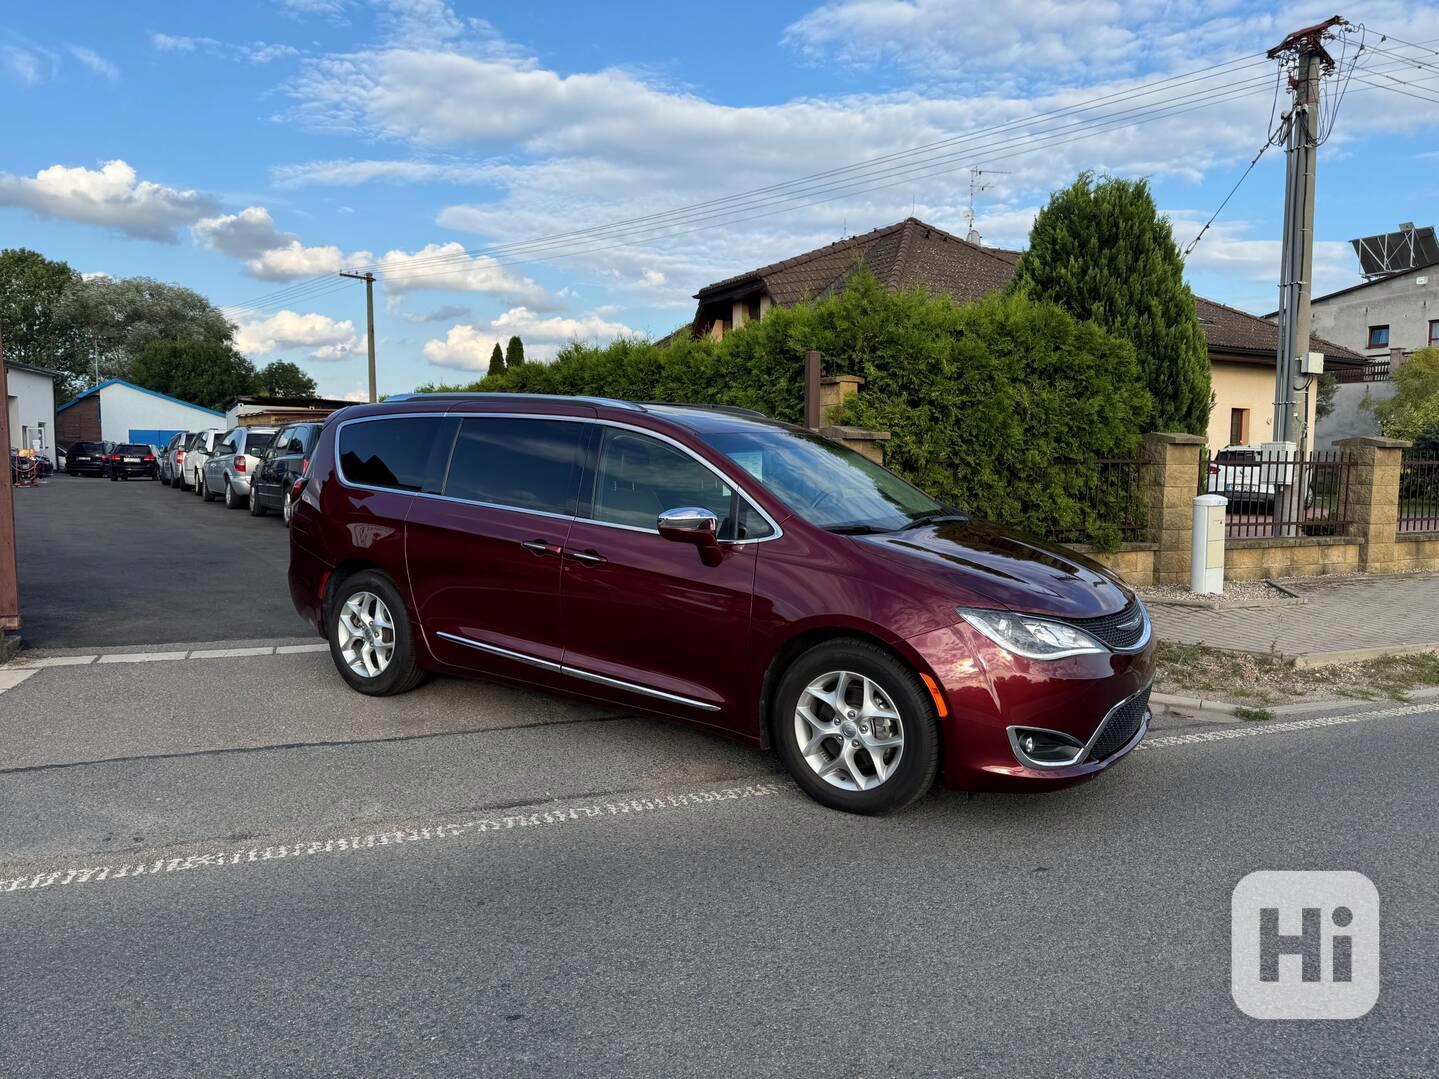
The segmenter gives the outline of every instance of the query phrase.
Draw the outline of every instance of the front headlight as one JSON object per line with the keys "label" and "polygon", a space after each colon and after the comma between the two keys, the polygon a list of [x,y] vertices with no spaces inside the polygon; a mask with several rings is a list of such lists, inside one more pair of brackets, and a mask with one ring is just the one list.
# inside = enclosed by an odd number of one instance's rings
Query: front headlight
{"label": "front headlight", "polygon": [[1030,659],[1053,660],[1084,654],[1103,654],[1109,649],[1093,637],[1063,622],[1005,611],[957,608],[959,615],[970,625],[1001,647],[1013,653]]}

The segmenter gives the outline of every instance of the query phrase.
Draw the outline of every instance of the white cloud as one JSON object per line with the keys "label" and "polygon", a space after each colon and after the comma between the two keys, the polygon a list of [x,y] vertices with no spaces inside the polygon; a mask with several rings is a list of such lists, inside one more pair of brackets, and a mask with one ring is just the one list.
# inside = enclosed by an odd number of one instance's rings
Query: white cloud
{"label": "white cloud", "polygon": [[262,65],[276,60],[300,56],[300,50],[291,45],[258,41],[243,43],[226,42],[207,36],[175,35],[152,31],[150,38],[152,46],[159,51],[168,52],[200,53],[222,59]]}
{"label": "white cloud", "polygon": [[955,71],[1038,70],[1051,75],[1082,67],[1109,67],[1129,60],[1145,44],[1127,23],[1146,22],[1113,0],[1011,0],[1003,4],[976,4],[969,0],[839,0],[816,8],[786,28],[782,40],[816,60],[838,59],[841,63],[864,64],[893,63],[930,74]]}
{"label": "white cloud", "polygon": [[35,46],[25,46],[5,44],[0,46],[0,69],[11,79],[25,86],[32,86],[53,74],[57,64],[57,58],[54,53]]}
{"label": "white cloud", "polygon": [[239,318],[235,339],[236,346],[241,352],[252,355],[264,355],[287,349],[306,349],[311,359],[322,361],[343,359],[364,348],[364,336],[356,334],[351,320],[336,320],[318,313],[298,313],[287,309],[264,318]]}
{"label": "white cloud", "polygon": [[495,172],[490,165],[396,160],[359,160],[339,159],[278,166],[270,174],[278,187],[296,187],[315,184],[339,186],[353,186],[377,180],[403,182],[472,182],[488,180]]}
{"label": "white cloud", "polygon": [[412,254],[393,249],[379,258],[376,270],[387,292],[396,293],[420,289],[450,289],[484,293],[508,302],[548,310],[560,307],[560,302],[540,284],[529,278],[512,272],[492,258],[467,255],[462,244],[452,241],[440,244],[430,244]]}
{"label": "white cloud", "polygon": [[475,371],[486,371],[493,348],[498,344],[503,351],[510,337],[517,335],[523,339],[527,360],[547,361],[556,354],[560,345],[571,340],[602,341],[635,334],[633,330],[624,324],[606,319],[599,310],[576,317],[541,317],[523,306],[510,309],[485,325],[459,324],[451,327],[443,340],[433,339],[425,343],[422,350],[427,360],[436,366]]}
{"label": "white cloud", "polygon": [[138,181],[135,170],[123,160],[113,160],[96,170],[58,165],[39,170],[33,178],[0,173],[0,206],[15,206],[40,215],[111,228],[134,237],[175,243],[177,227],[195,222],[216,207],[213,198],[192,190],[181,190],[146,181]]}
{"label": "white cloud", "polygon": [[69,44],[66,47],[73,57],[92,72],[112,81],[119,78],[119,69],[111,62],[89,47]]}
{"label": "white cloud", "polygon": [[284,280],[336,272],[346,264],[369,261],[369,252],[355,252],[346,260],[340,248],[332,245],[306,246],[294,234],[278,230],[266,207],[251,206],[235,214],[223,214],[203,219],[192,226],[192,232],[198,241],[235,258],[244,259],[247,273],[262,280]]}

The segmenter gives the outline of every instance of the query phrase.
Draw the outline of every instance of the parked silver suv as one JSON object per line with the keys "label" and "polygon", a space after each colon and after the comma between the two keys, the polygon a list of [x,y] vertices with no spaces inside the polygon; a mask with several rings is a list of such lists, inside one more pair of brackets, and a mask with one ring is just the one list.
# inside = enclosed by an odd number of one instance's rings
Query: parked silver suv
{"label": "parked silver suv", "polygon": [[202,497],[207,501],[223,496],[227,508],[236,508],[248,504],[251,480],[260,462],[260,458],[273,440],[278,428],[273,426],[237,427],[226,433],[204,465]]}
{"label": "parked silver suv", "polygon": [[212,428],[202,431],[191,433],[184,444],[183,466],[178,470],[179,480],[177,488],[185,490],[193,489],[194,493],[198,495],[202,493],[203,466],[223,437],[222,429]]}

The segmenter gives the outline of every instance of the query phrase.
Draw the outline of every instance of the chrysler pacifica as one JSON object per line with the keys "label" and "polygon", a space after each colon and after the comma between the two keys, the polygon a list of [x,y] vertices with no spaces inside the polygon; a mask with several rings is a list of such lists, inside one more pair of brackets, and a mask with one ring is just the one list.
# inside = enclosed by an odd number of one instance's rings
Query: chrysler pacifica
{"label": "chrysler pacifica", "polygon": [[810,432],[738,410],[521,395],[408,395],[343,410],[328,419],[293,493],[290,586],[296,608],[328,641],[338,673],[353,689],[376,696],[404,692],[433,672],[524,682],[667,715],[776,751],[801,788],[826,805],[863,814],[895,810],[920,797],[936,779],[966,789],[1044,789],[1087,779],[1127,755],[1145,736],[1154,663],[1149,618],[1139,599],[1108,570],[1077,553],[996,527],[940,503],[863,456]]}

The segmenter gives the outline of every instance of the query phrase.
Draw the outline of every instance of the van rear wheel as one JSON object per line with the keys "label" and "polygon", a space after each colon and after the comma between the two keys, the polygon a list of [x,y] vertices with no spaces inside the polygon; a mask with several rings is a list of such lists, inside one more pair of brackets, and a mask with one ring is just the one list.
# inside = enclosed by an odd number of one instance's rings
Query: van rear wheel
{"label": "van rear wheel", "polygon": [[821,643],[802,654],[784,673],[775,696],[772,714],[774,742],[781,758],[798,785],[819,803],[848,812],[871,815],[895,812],[913,803],[928,791],[937,775],[940,737],[933,704],[915,672],[887,650],[864,640],[844,639]]}
{"label": "van rear wheel", "polygon": [[327,627],[332,658],[340,674],[352,688],[367,695],[388,696],[407,692],[425,680],[425,672],[418,666],[410,619],[402,597],[388,577],[378,571],[366,570],[347,578],[337,586],[330,602]]}

